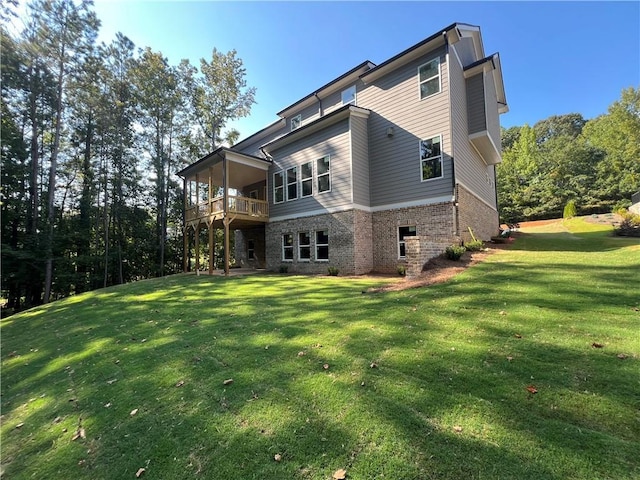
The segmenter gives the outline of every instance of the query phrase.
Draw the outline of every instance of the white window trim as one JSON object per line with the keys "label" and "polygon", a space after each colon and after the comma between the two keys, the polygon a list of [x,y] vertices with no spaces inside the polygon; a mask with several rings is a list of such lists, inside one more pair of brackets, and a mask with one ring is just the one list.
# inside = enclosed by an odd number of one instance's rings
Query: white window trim
{"label": "white window trim", "polygon": [[[357,90],[356,85],[353,85],[341,91],[341,97],[342,105],[346,105],[350,104],[356,106],[357,106]],[[345,103],[344,100],[344,93],[353,90],[353,101]]]}
{"label": "white window trim", "polygon": [[[295,243],[293,241],[294,238],[292,233],[283,233],[281,236],[281,261],[284,262],[293,262],[293,255]],[[287,235],[291,235],[292,239],[292,245],[289,247],[285,247],[285,236]],[[291,250],[292,258],[290,259],[286,259],[285,256],[285,248],[290,248]]]}
{"label": "white window trim", "polygon": [[[316,191],[318,195],[332,192],[332,176],[331,174],[332,170],[331,166],[332,162],[330,155],[326,155],[316,159],[315,178],[316,176]],[[326,158],[329,160],[329,171],[324,174],[317,174],[317,161]],[[319,184],[319,178],[322,176],[329,176],[329,190],[320,191]]]}
{"label": "white window trim", "polygon": [[[299,114],[291,118],[290,125],[290,131],[293,131],[301,127],[302,119],[301,114]],[[294,127],[294,121],[297,120],[298,124],[298,126],[296,127]]]}
{"label": "white window trim", "polygon": [[[285,172],[286,202],[296,200],[301,197],[297,194],[299,193],[298,188],[299,190],[298,179],[298,168],[297,166],[293,166],[286,169]],[[294,198],[289,198],[289,186],[295,184],[296,186],[296,192],[297,196]],[[289,183],[288,174],[289,170],[295,170],[296,174],[296,178],[295,182],[293,182]]]}
{"label": "white window trim", "polygon": [[[273,174],[273,203],[275,204],[284,203],[284,202],[286,198],[286,193],[284,189],[286,188],[286,178],[284,170],[279,170],[281,171],[275,172]],[[276,189],[277,187],[275,179],[278,174],[284,175],[283,176],[283,184],[281,188],[283,188],[283,193],[282,200],[277,202],[276,197]]]}
{"label": "white window trim", "polygon": [[397,239],[397,246],[398,260],[406,260],[406,255],[402,257],[400,251],[401,253],[400,245],[402,241],[405,245],[405,254],[406,252],[406,240],[401,240],[400,237],[400,231],[399,233],[400,228],[414,227],[416,230],[416,237],[418,233],[417,230],[417,225],[398,225],[396,229]]}
{"label": "white window trim", "polygon": [[[437,180],[444,178],[443,150],[443,144],[442,135],[440,134],[420,139],[419,142],[418,148],[419,166],[421,183],[430,181]],[[439,156],[441,169],[440,170],[441,174],[440,176],[427,179],[422,179],[422,161],[423,163],[422,154],[422,147],[421,143],[425,140],[433,139],[435,138],[439,138],[440,148],[440,154]],[[436,157],[430,157],[433,158],[438,158]]]}
{"label": "white window trim", "polygon": [[[440,57],[438,56],[429,61],[424,63],[419,66],[417,70],[418,86],[418,96],[420,100],[424,100],[432,97],[442,92],[442,83],[441,64]],[[421,85],[437,77],[438,79],[438,91],[432,94],[422,98],[421,89]],[[438,74],[421,81],[420,78],[420,69],[435,61],[438,65]]]}
{"label": "white window trim", "polygon": [[[311,256],[312,245],[311,238],[312,240],[311,232],[305,231],[301,232],[298,232],[298,261],[301,262],[310,262],[312,257]],[[304,245],[300,243],[300,233],[304,233],[308,235],[309,239],[309,243]],[[302,258],[301,255],[301,248],[304,247],[308,247],[309,249],[309,258]]]}
{"label": "white window trim", "polygon": [[[317,243],[317,232],[322,232],[326,230],[324,229],[320,229],[322,230],[318,230],[314,231],[314,257],[316,262],[329,262],[329,258],[325,259],[322,259],[318,258],[318,247],[325,246],[327,247],[327,251],[329,254],[329,243]],[[327,232],[327,237],[329,237],[328,229]]]}
{"label": "white window trim", "polygon": [[[304,162],[300,167],[300,182],[299,189],[300,187],[299,194],[300,192],[299,198],[303,198],[312,197],[314,193],[314,161]],[[304,179],[302,177],[302,166],[309,163],[311,164],[311,176]],[[303,180],[311,180],[311,193],[308,195],[304,195],[304,191],[302,187]]]}

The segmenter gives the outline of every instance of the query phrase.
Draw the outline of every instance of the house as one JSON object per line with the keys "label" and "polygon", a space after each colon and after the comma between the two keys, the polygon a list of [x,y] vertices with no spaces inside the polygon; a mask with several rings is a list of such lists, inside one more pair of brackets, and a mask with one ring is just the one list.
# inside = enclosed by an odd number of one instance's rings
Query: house
{"label": "house", "polygon": [[637,192],[633,194],[632,195],[631,200],[631,204],[628,210],[633,213],[638,214],[640,214],[640,191]]}
{"label": "house", "polygon": [[235,231],[235,257],[237,264],[278,271],[284,264],[291,273],[326,273],[328,265],[339,269],[341,274],[364,274],[370,272],[395,272],[407,259],[406,238],[419,235],[421,263],[442,252],[449,245],[470,240],[469,227],[477,237],[486,240],[499,232],[495,165],[501,161],[499,114],[507,111],[499,54],[486,55],[479,27],[456,22],[377,66],[367,60],[277,113],[279,120],[228,148],[221,147],[179,172],[185,186],[185,271],[192,242],[196,245],[196,264],[199,268],[199,236],[194,233],[209,230],[209,270],[213,272],[214,228],[225,229],[225,269],[228,273],[231,230]]}

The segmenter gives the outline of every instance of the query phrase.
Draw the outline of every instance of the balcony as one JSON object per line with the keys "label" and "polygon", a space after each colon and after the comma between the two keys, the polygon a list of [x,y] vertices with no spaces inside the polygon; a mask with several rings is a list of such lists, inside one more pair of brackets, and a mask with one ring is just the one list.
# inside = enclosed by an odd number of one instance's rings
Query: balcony
{"label": "balcony", "polygon": [[224,211],[224,196],[215,197],[207,201],[201,202],[185,209],[185,219],[186,223],[198,222],[198,220],[210,223],[221,219],[225,214],[235,219],[251,222],[260,222],[265,223],[269,220],[268,205],[267,201],[240,196],[228,195],[228,208]]}

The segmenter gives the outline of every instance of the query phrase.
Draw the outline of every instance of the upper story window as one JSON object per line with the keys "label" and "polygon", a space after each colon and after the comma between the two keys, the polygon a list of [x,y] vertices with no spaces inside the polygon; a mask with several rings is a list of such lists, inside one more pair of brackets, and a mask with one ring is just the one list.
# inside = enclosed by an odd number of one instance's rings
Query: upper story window
{"label": "upper story window", "polygon": [[420,149],[421,177],[422,181],[443,177],[441,142],[441,136],[439,135],[428,139],[420,140],[419,145]]}
{"label": "upper story window", "polygon": [[294,117],[291,118],[291,131],[292,131],[300,127],[301,125],[301,114],[299,114]]}
{"label": "upper story window", "polygon": [[317,160],[316,172],[317,180],[317,189],[318,193],[327,192],[331,190],[330,169],[330,158],[328,155]]}
{"label": "upper story window", "polygon": [[440,58],[438,57],[422,65],[418,68],[420,95],[421,100],[440,92],[441,88],[440,65]]}
{"label": "upper story window", "polygon": [[274,199],[274,203],[280,203],[284,201],[284,172],[281,171],[274,173],[274,183],[273,181],[274,189],[273,195]]}
{"label": "upper story window", "polygon": [[300,176],[301,178],[301,197],[305,197],[313,195],[313,162],[307,162],[301,166]]}
{"label": "upper story window", "polygon": [[342,91],[342,105],[344,105],[351,104],[356,105],[356,86],[354,85]]}
{"label": "upper story window", "polygon": [[287,170],[287,200],[294,200],[298,198],[298,192],[297,171],[297,167],[292,167]]}

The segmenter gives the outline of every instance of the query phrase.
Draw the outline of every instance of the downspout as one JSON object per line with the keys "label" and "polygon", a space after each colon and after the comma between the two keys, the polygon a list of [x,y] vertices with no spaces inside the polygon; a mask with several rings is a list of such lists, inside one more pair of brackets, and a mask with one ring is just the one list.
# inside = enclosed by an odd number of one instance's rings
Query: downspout
{"label": "downspout", "polygon": [[460,227],[459,229],[458,200],[458,194],[456,186],[455,167],[455,157],[453,131],[452,108],[451,90],[450,57],[450,51],[447,33],[446,29],[442,33],[444,41],[446,62],[447,66],[447,77],[449,104],[448,112],[449,116],[449,131],[451,146],[451,165],[452,185],[454,201],[453,204],[454,228],[453,236],[459,236]]}
{"label": "downspout", "polygon": [[318,95],[317,91],[316,93],[315,91],[314,95],[318,101],[319,107],[319,115],[321,118],[324,114],[323,110],[322,101]]}

